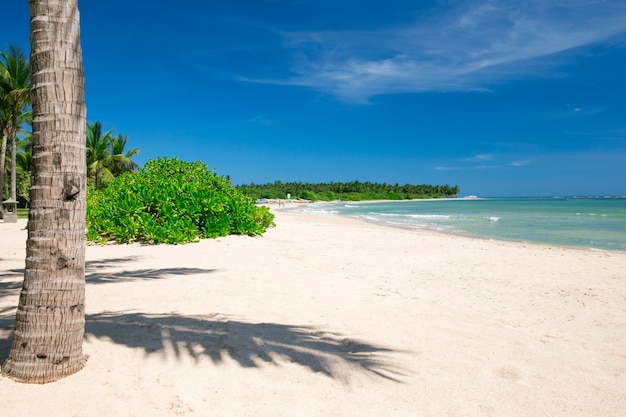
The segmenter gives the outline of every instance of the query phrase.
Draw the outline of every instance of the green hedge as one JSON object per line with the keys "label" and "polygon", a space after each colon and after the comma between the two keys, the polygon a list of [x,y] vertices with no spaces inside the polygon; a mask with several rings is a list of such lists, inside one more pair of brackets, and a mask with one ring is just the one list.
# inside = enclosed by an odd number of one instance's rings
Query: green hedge
{"label": "green hedge", "polygon": [[90,190],[87,197],[87,240],[97,242],[115,241],[121,243],[141,242],[151,244],[167,243],[171,244],[186,243],[202,238],[212,238],[233,234],[254,236],[260,235],[273,225],[273,216],[267,207],[258,207],[246,196],[200,162],[184,162],[177,159],[160,158],[149,161],[138,173],[129,173],[119,176],[104,190]]}

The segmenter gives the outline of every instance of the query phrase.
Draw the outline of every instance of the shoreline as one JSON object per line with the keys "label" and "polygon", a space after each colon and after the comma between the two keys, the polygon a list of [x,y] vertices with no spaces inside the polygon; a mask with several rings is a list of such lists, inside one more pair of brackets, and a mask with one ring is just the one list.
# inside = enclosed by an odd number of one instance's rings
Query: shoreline
{"label": "shoreline", "polygon": [[552,243],[537,241],[532,241],[508,239],[475,235],[468,232],[457,230],[437,228],[427,224],[422,227],[412,227],[385,223],[372,220],[358,216],[349,216],[336,213],[330,213],[326,214],[320,213],[309,213],[299,212],[294,208],[286,207],[288,208],[276,208],[271,212],[275,213],[278,210],[306,216],[322,216],[320,217],[332,216],[364,223],[381,227],[402,230],[419,234],[448,236],[471,240],[507,243],[523,247],[534,246],[541,249],[551,250],[552,248],[576,251],[606,252],[626,255],[626,250],[600,248]]}
{"label": "shoreline", "polygon": [[[300,204],[283,206],[276,209],[311,215],[327,215],[355,219],[366,223],[417,232],[437,233],[475,239],[482,239],[506,242],[583,250],[626,253],[626,244],[619,241],[604,241],[576,242],[569,238],[564,239],[558,232],[548,236],[530,236],[505,236],[502,231],[494,233],[484,233],[483,229],[479,230],[462,230],[458,224],[452,223],[448,225],[439,224],[426,221],[421,222],[403,219],[401,214],[383,214],[359,212],[351,213],[349,208],[347,211],[342,210],[347,207],[357,207],[361,204],[367,205],[371,203],[391,204],[415,202],[420,200],[405,200],[401,201],[389,200],[379,201],[341,202],[320,202],[306,205]],[[448,199],[454,201],[466,201],[475,199],[458,198],[460,199]],[[388,219],[398,215],[401,219],[396,222]],[[477,201],[489,200],[489,198],[476,198]],[[438,203],[441,199],[426,200]],[[441,216],[448,216],[455,215],[448,212]],[[495,198],[496,202],[507,199]],[[496,221],[501,220],[499,212]],[[561,234],[565,231],[561,225]],[[306,207],[313,207],[308,212]],[[590,234],[586,237],[592,240]],[[467,224],[463,229],[468,229]],[[415,215],[424,214],[419,212]],[[407,214],[408,218],[413,216]]]}
{"label": "shoreline", "polygon": [[[287,415],[348,416],[400,416],[409,415],[586,417],[619,415],[626,400],[626,285],[626,253],[598,252],[403,230],[336,216],[313,215],[272,208],[277,226],[261,237],[231,236],[178,246],[98,245],[87,246],[87,319],[84,352],[91,356],[84,370],[57,383],[40,386],[22,385],[0,376],[0,390],[4,398],[3,415],[18,417],[34,415],[103,417],[112,415],[265,416]],[[16,226],[0,225],[0,358],[5,359],[24,266],[25,231]]]}

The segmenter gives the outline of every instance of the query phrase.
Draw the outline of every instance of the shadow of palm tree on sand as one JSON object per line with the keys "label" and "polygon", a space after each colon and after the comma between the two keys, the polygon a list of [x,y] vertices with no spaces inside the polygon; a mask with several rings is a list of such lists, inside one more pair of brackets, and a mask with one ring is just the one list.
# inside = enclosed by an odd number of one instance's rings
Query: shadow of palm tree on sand
{"label": "shadow of palm tree on sand", "polygon": [[[129,257],[125,258],[115,258],[92,261],[87,261],[85,265],[85,275],[87,284],[97,284],[121,282],[143,279],[145,280],[165,278],[169,276],[198,274],[214,272],[217,270],[211,269],[189,268],[182,267],[178,268],[144,269],[139,269],[123,271],[116,271],[112,272],[106,271],[106,267],[113,267],[139,260],[137,257]],[[13,290],[21,288],[24,274],[24,268],[17,268],[0,271],[0,282],[5,290]]]}
{"label": "shadow of palm tree on sand", "polygon": [[[103,312],[86,316],[85,338],[105,340],[124,346],[143,349],[146,355],[161,354],[180,358],[184,355],[198,360],[209,358],[217,365],[229,358],[246,368],[258,367],[265,364],[295,363],[308,369],[346,382],[352,372],[363,372],[372,376],[401,383],[402,371],[384,358],[394,353],[392,349],[353,339],[313,327],[272,323],[250,323],[216,314],[204,316],[192,316],[176,314],[152,314],[124,311],[120,312]],[[192,268],[139,269],[119,271],[107,270],[138,259],[131,257],[93,261],[86,264],[86,284],[104,284],[134,280],[149,280],[208,273],[216,270]],[[0,309],[0,362],[8,357],[11,335],[15,320],[15,306]],[[4,284],[8,287],[6,292],[17,295],[23,270],[11,270],[6,273]]]}
{"label": "shadow of palm tree on sand", "polygon": [[100,284],[120,282],[135,280],[142,280],[161,279],[170,276],[182,276],[215,272],[217,270],[211,269],[189,268],[184,267],[153,269],[138,269],[122,271],[107,271],[106,268],[114,267],[119,265],[138,261],[141,258],[132,256],[124,258],[114,258],[91,261],[87,261],[85,267],[87,284]]}
{"label": "shadow of palm tree on sand", "polygon": [[154,314],[119,312],[109,312],[87,316],[86,339],[93,337],[134,348],[142,348],[147,355],[158,353],[180,357],[185,354],[197,360],[207,356],[216,364],[220,364],[227,356],[245,367],[257,367],[263,364],[278,364],[280,360],[296,363],[314,372],[320,372],[332,378],[347,379],[346,367],[353,371],[360,371],[389,380],[400,382],[401,371],[383,359],[384,354],[392,353],[390,349],[351,339],[310,327],[268,323],[247,323],[216,314],[207,316],[185,316],[173,314]]}

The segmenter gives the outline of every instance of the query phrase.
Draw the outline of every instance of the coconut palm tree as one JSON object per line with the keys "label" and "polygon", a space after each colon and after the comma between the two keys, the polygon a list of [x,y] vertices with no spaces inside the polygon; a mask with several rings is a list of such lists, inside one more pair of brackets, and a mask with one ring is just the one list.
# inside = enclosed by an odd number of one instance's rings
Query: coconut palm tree
{"label": "coconut palm tree", "polygon": [[[2,175],[0,183],[4,181],[6,142],[8,137],[11,141],[11,199],[16,201],[16,166],[17,144],[17,134],[19,127],[22,122],[22,115],[27,109],[30,99],[30,76],[29,63],[24,53],[17,46],[9,45],[7,52],[0,52],[0,93],[3,97],[5,126],[6,136],[3,133],[3,139],[0,158],[0,175]],[[0,201],[2,195],[0,190]]]}
{"label": "coconut palm tree", "polygon": [[[0,204],[4,200],[3,196],[5,192],[7,167],[6,162],[7,140],[9,135],[10,118],[8,110],[9,107],[4,94],[0,94],[0,131],[1,137],[0,160]],[[0,219],[4,218],[2,206],[0,206]]]}
{"label": "coconut palm tree", "polygon": [[24,282],[17,309],[15,329],[8,358],[2,366],[3,373],[18,381],[32,383],[47,383],[75,373],[84,367],[87,358],[82,353],[85,319],[85,242],[86,174],[84,77],[79,28],[78,0],[29,0],[31,44],[31,93],[33,113],[32,158],[33,168]]}
{"label": "coconut palm tree", "polygon": [[18,149],[16,162],[17,162],[17,197],[28,206],[30,199],[30,195],[29,191],[30,187],[31,163],[32,159],[32,136],[31,132],[26,132],[24,137],[18,141]]}
{"label": "coconut palm tree", "polygon": [[111,163],[109,167],[110,172],[116,177],[126,172],[131,172],[138,168],[138,166],[131,158],[139,153],[139,148],[135,148],[125,151],[125,148],[128,140],[127,135],[119,134],[118,136],[111,139],[110,145]]}
{"label": "coconut palm tree", "polygon": [[111,149],[111,135],[113,128],[102,134],[102,124],[98,121],[92,124],[87,123],[86,140],[86,145],[87,169],[89,181],[96,189],[100,189],[103,183],[109,182],[113,180],[114,176],[109,169],[112,160]]}

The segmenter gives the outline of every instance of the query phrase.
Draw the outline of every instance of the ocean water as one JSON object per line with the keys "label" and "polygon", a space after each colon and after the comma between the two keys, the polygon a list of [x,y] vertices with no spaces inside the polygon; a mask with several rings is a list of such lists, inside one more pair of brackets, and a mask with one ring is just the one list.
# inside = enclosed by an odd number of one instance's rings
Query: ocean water
{"label": "ocean water", "polygon": [[383,225],[420,230],[426,229],[481,238],[548,244],[606,250],[626,251],[626,197],[580,197],[560,198],[502,198],[401,201],[393,202],[316,203],[297,209],[304,212],[348,216]]}

